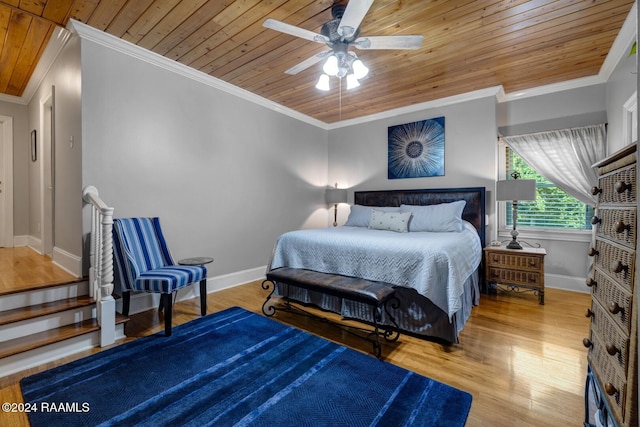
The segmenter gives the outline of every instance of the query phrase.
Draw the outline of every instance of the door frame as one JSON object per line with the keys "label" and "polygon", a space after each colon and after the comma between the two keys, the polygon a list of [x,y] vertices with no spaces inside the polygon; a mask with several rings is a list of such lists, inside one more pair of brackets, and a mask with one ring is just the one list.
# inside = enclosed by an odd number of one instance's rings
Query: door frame
{"label": "door frame", "polygon": [[[53,249],[55,246],[55,119],[55,87],[51,86],[51,92],[45,95],[40,101],[40,129],[39,148],[42,160],[40,166],[40,204],[41,208],[40,217],[41,249],[43,255],[53,256]],[[49,169],[50,181],[50,187],[46,175],[44,174]],[[46,147],[47,140],[49,147]],[[51,206],[46,206],[50,203]]]}
{"label": "door frame", "polygon": [[2,192],[0,195],[3,199],[3,206],[2,219],[0,222],[0,247],[13,247],[14,234],[13,226],[14,222],[13,207],[13,117],[5,116],[0,115],[0,132],[2,132],[0,139],[0,148],[2,151],[2,164],[0,170],[0,181],[2,181],[0,188]]}

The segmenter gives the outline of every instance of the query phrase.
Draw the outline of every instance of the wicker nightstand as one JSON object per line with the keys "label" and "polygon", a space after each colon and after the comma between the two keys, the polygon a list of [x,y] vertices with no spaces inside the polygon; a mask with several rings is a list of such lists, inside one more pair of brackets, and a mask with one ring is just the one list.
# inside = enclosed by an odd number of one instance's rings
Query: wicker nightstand
{"label": "wicker nightstand", "polygon": [[544,258],[547,252],[542,248],[525,248],[520,250],[508,249],[504,246],[492,246],[484,248],[485,260],[485,276],[486,288],[489,289],[490,284],[495,284],[496,288],[500,284],[506,285],[510,289],[514,290],[522,288],[533,291],[538,297],[540,304],[544,304]]}

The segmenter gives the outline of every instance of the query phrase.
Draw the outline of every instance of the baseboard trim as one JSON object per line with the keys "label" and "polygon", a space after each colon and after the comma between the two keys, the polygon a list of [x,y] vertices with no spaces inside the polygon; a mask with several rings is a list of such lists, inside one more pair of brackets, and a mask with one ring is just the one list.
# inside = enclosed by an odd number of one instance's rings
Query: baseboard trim
{"label": "baseboard trim", "polygon": [[53,247],[52,261],[61,268],[76,277],[82,277],[82,258],[77,256],[57,247]]}
{"label": "baseboard trim", "polygon": [[551,274],[545,274],[545,287],[548,288],[559,289],[573,291],[583,293],[590,293],[590,289],[586,285],[586,278],[582,278],[570,276]]}
{"label": "baseboard trim", "polygon": [[24,235],[22,236],[14,236],[13,239],[13,246],[16,247],[21,247],[28,246],[29,238],[29,236]]}
{"label": "baseboard trim", "polygon": [[[224,275],[207,278],[207,293],[212,293],[264,278],[266,273],[267,265],[228,274]],[[159,294],[143,293],[136,293],[131,295],[129,315],[149,310],[158,308],[159,300]],[[176,300],[181,301],[199,297],[199,286],[190,286],[177,292]],[[122,312],[122,301],[118,298],[116,311]]]}

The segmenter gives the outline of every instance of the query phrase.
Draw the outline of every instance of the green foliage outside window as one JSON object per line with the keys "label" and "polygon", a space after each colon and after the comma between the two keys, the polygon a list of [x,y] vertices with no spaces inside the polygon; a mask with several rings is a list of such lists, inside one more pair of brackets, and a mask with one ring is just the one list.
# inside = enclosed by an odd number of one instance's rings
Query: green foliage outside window
{"label": "green foliage outside window", "polygon": [[[507,147],[506,152],[506,174],[512,179],[509,175],[514,171],[520,172],[520,179],[536,179],[536,201],[518,201],[518,228],[574,229],[579,230],[591,230],[590,218],[595,214],[593,208],[569,195],[539,174],[519,156]],[[513,224],[512,211],[512,202],[506,202],[506,224],[510,226]]]}

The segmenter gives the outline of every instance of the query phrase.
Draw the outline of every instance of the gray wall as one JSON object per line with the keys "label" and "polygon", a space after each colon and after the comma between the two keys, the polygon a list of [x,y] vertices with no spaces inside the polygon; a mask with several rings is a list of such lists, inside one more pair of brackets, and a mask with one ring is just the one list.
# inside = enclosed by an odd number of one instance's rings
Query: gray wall
{"label": "gray wall", "polygon": [[[487,206],[490,217],[487,238],[491,240],[495,223],[492,200],[496,173],[497,146],[495,106],[495,97],[489,97],[410,113],[334,129],[329,131],[329,183],[337,182],[339,187],[349,187],[349,196],[352,203],[354,190],[408,189],[482,186],[487,188]],[[387,176],[388,154],[388,126],[445,116],[445,176],[422,178],[389,180]],[[341,206],[338,223],[345,223],[349,210],[348,206]]]}
{"label": "gray wall", "polygon": [[[637,64],[638,54],[631,56],[624,56],[617,65],[607,83],[606,102],[608,117],[608,153],[611,154],[619,150],[632,141],[628,141],[625,129],[623,129],[623,106],[637,90],[637,85],[638,71]],[[625,50],[629,53],[631,45]]]}
{"label": "gray wall", "polygon": [[13,117],[13,187],[14,192],[13,219],[14,223],[13,230],[14,236],[28,236],[29,232],[29,174],[30,152],[28,124],[28,109],[26,105],[0,101],[0,115]]}
{"label": "gray wall", "polygon": [[324,189],[327,183],[327,134],[325,130],[289,117],[215,88],[87,40],[82,39],[83,185],[95,185],[106,204],[115,207],[115,217],[144,216],[159,216],[174,257],[211,256],[216,259],[209,276],[222,275],[267,265],[277,236],[283,232],[299,228],[327,226],[327,210],[324,204]]}

